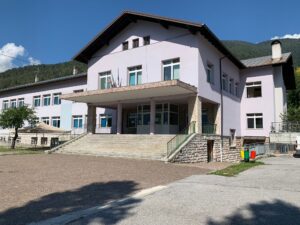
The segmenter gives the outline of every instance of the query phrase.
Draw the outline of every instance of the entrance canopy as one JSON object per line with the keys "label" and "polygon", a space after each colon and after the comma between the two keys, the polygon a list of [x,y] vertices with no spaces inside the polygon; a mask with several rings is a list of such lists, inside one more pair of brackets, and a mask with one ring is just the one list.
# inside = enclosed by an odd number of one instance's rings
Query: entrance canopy
{"label": "entrance canopy", "polygon": [[82,102],[97,105],[109,105],[117,102],[136,101],[148,99],[152,99],[164,97],[173,97],[181,95],[195,95],[197,92],[197,88],[193,86],[178,80],[168,80],[170,81],[165,81],[149,83],[133,86],[128,86],[112,88],[108,89],[87,91],[85,92],[65,94],[61,96],[62,99],[69,100],[77,102]]}

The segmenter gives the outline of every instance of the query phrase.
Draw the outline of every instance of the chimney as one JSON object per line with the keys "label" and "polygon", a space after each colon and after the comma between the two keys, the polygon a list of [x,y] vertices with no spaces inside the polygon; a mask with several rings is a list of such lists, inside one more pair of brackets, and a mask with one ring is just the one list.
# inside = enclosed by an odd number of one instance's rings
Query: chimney
{"label": "chimney", "polygon": [[34,82],[37,83],[39,81],[38,76],[36,73]]}
{"label": "chimney", "polygon": [[279,40],[275,40],[271,42],[272,50],[272,60],[274,60],[281,59],[282,57],[282,53],[281,42]]}
{"label": "chimney", "polygon": [[77,75],[78,71],[75,65],[73,68],[73,75]]}

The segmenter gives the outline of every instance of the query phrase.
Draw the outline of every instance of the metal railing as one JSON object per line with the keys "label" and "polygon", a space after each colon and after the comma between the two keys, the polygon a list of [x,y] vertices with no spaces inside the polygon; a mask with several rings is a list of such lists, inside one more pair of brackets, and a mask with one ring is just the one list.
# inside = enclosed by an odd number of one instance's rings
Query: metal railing
{"label": "metal railing", "polygon": [[202,133],[205,134],[216,134],[216,126],[218,125],[214,124],[210,124],[206,123],[208,124],[202,124]]}
{"label": "metal railing", "polygon": [[195,134],[195,121],[192,121],[190,124],[181,131],[167,143],[167,157],[168,157],[174,153],[180,145],[186,141],[194,132]]}
{"label": "metal railing", "polygon": [[291,132],[300,132],[300,122],[296,121],[294,122],[272,122],[271,127],[271,132],[274,133]]}

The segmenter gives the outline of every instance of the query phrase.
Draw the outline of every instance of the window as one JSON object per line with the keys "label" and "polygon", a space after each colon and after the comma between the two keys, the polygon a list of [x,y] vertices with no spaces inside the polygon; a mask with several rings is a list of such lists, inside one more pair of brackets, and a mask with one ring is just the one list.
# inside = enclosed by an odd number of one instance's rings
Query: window
{"label": "window", "polygon": [[60,126],[60,117],[52,117],[52,126],[55,127],[59,128]]}
{"label": "window", "polygon": [[230,94],[234,94],[234,80],[231,78],[230,77],[229,84],[229,90]]}
{"label": "window", "polygon": [[155,120],[155,124],[160,125],[164,124],[165,125],[169,125],[167,124],[174,125],[178,125],[178,105],[177,105],[165,103],[163,104],[156,104],[156,111]]}
{"label": "window", "polygon": [[11,108],[16,108],[17,106],[16,99],[12,99],[14,100],[10,100],[10,104]]}
{"label": "window", "polygon": [[37,137],[31,137],[31,145],[37,145],[37,139],[38,141]]}
{"label": "window", "polygon": [[41,121],[48,125],[50,124],[50,122],[49,117],[43,117],[42,116]]}
{"label": "window", "polygon": [[78,116],[73,116],[73,128],[76,128],[74,129],[78,128],[82,128],[83,126],[83,118],[80,114],[79,116],[77,115]]}
{"label": "window", "polygon": [[207,82],[213,84],[214,84],[214,66],[212,64],[208,63],[207,66],[206,70],[207,74]]}
{"label": "window", "polygon": [[247,93],[247,98],[251,98],[260,97],[262,96],[261,87],[261,82],[259,81],[257,82],[248,82],[246,83]]}
{"label": "window", "polygon": [[163,61],[163,79],[166,80],[170,80],[179,79],[180,61],[180,59],[178,58],[175,59]]}
{"label": "window", "polygon": [[41,97],[39,96],[34,96],[33,101],[34,108],[35,107],[39,107],[41,104]]}
{"label": "window", "polygon": [[236,144],[236,140],[235,136],[236,130],[234,129],[230,129],[230,136],[229,143],[230,147],[234,147]]}
{"label": "window", "polygon": [[100,126],[101,128],[110,127],[112,126],[112,116],[110,115],[104,114],[100,114]]}
{"label": "window", "polygon": [[79,89],[77,90],[73,90],[73,93],[79,93],[85,91],[83,89]]}
{"label": "window", "polygon": [[130,128],[136,128],[136,126],[137,114],[134,112],[129,112],[127,116],[127,127]]}
{"label": "window", "polygon": [[139,47],[139,39],[137,38],[138,39],[134,39],[133,42],[133,48],[135,48]]}
{"label": "window", "polygon": [[24,106],[24,98],[19,98],[18,101],[18,107],[20,107]]}
{"label": "window", "polygon": [[112,85],[111,72],[109,71],[101,73],[99,75],[99,85],[100,89],[106,89],[111,88]]}
{"label": "window", "polygon": [[125,51],[123,50],[128,50],[128,41],[124,42],[122,44],[122,50]]}
{"label": "window", "polygon": [[3,109],[4,110],[9,108],[9,101],[8,100],[4,100],[3,103],[3,107],[2,105]]}
{"label": "window", "polygon": [[60,97],[61,93],[57,93],[53,94],[53,105],[60,105],[61,104],[61,100]]}
{"label": "window", "polygon": [[228,91],[228,75],[227,74],[223,74],[222,79],[222,90],[227,91]]}
{"label": "window", "polygon": [[142,83],[142,66],[135,66],[137,67],[132,67],[128,69],[129,73],[129,85],[132,86],[137,85]]}
{"label": "window", "polygon": [[149,45],[150,43],[150,36],[145,36],[144,38],[143,36],[143,40],[144,44],[143,42],[144,46],[146,45]]}
{"label": "window", "polygon": [[261,113],[250,113],[252,114],[247,114],[247,128],[250,129],[258,129],[263,128],[263,114]]}
{"label": "window", "polygon": [[48,141],[48,138],[46,137],[41,137],[41,145],[47,145]]}
{"label": "window", "polygon": [[238,90],[238,85],[240,84],[236,83],[235,84],[235,95],[237,98],[239,93]]}
{"label": "window", "polygon": [[149,125],[150,123],[150,105],[139,105],[137,110],[138,114],[137,124],[140,125]]}
{"label": "window", "polygon": [[46,94],[48,95],[43,95],[43,106],[49,106],[50,104],[51,98],[50,94]]}

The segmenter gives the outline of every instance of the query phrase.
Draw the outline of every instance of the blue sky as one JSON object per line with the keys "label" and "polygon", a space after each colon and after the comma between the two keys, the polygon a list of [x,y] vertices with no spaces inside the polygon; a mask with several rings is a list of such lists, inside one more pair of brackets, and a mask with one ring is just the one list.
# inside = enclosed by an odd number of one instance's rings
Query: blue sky
{"label": "blue sky", "polygon": [[[1,25],[0,34],[0,53],[9,53],[21,60],[10,60],[10,67],[38,63],[56,63],[70,60],[83,46],[124,10],[132,10],[205,23],[220,39],[241,40],[252,42],[258,42],[270,39],[275,36],[282,36],[286,34],[300,34],[299,24],[300,18],[300,1],[294,0],[225,0],[154,0],[71,0],[28,0],[24,1],[18,0],[0,0],[1,11],[0,16]],[[15,45],[4,46],[8,43],[12,43]],[[4,56],[0,57],[0,71],[1,69],[1,60]],[[17,48],[16,52],[10,48]],[[6,47],[4,51],[2,46]]]}

